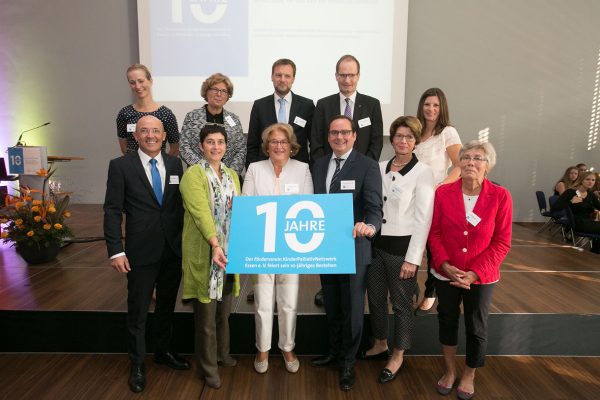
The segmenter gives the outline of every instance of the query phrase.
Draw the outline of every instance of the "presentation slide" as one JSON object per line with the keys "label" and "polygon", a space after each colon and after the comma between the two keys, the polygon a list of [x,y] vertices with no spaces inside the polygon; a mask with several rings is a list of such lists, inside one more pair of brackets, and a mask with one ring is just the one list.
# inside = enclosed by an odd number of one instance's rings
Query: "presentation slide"
{"label": "presentation slide", "polygon": [[[297,65],[298,69],[293,91],[315,100],[336,92],[335,63],[344,54],[353,54],[361,62],[361,73],[358,91],[377,98],[384,104],[403,111],[408,0],[164,0],[138,0],[138,15],[140,50],[140,62],[149,66],[154,76],[153,94],[156,101],[164,103],[201,101],[199,90],[204,79],[212,73],[220,72],[230,77],[234,85],[234,94],[230,102],[248,102],[248,110],[254,100],[273,92],[270,76],[272,63],[278,58],[291,58]],[[395,110],[394,118],[403,113]]]}

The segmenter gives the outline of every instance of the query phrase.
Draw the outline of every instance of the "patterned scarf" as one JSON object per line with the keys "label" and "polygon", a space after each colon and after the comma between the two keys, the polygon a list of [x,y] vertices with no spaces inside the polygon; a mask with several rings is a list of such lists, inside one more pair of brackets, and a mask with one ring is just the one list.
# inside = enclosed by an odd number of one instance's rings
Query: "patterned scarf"
{"label": "patterned scarf", "polygon": [[[213,169],[208,161],[202,159],[201,164],[205,171],[209,183],[212,214],[217,234],[218,240],[226,256],[228,246],[229,230],[231,219],[231,209],[233,196],[237,195],[234,181],[231,175],[225,172],[223,163],[219,166],[222,173],[222,180],[219,180],[218,174]],[[224,282],[225,280],[225,270],[213,263],[211,258],[211,263],[209,279],[209,298],[221,301]]]}

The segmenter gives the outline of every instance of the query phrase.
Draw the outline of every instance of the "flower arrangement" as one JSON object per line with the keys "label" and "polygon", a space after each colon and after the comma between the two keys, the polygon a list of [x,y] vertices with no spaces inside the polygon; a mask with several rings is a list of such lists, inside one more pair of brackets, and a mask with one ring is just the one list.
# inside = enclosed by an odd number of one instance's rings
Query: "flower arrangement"
{"label": "flower arrangement", "polygon": [[[2,230],[1,237],[4,243],[11,242],[19,248],[35,246],[39,248],[60,245],[66,237],[72,236],[72,232],[65,222],[65,218],[70,217],[70,213],[67,209],[70,200],[69,196],[46,191],[47,182],[55,171],[51,168],[47,170],[42,169],[36,173],[44,178],[42,191],[23,186],[19,190],[19,196],[7,195],[5,201],[5,209],[0,211],[0,223],[7,224]],[[41,193],[41,200],[33,199],[34,193]]]}

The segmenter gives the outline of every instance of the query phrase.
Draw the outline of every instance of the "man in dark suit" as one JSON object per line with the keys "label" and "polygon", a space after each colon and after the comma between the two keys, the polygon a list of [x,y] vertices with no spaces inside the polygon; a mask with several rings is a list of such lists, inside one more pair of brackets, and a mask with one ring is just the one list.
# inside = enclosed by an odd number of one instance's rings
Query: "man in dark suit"
{"label": "man in dark suit", "polygon": [[[357,85],[360,78],[360,63],[353,55],[344,55],[337,62],[335,76],[340,92],[318,100],[314,114],[311,132],[311,159],[315,160],[321,156],[331,154],[332,150],[328,142],[328,133],[329,123],[334,116],[342,114],[351,119],[357,127],[357,136],[354,147],[357,151],[373,159],[378,162],[383,146],[383,123],[380,103],[377,99],[357,92]],[[321,289],[315,296],[314,301],[316,305],[323,306],[324,301]]]}
{"label": "man in dark suit", "polygon": [[[127,274],[128,288],[128,313],[127,317],[128,349],[131,365],[128,384],[132,392],[141,392],[146,385],[144,361],[146,351],[145,336],[146,321],[153,290],[156,286],[156,303],[154,315],[155,350],[154,361],[159,364],[165,364],[174,369],[190,369],[189,362],[169,350],[174,307],[181,278],[181,235],[183,223],[183,207],[179,187],[179,181],[183,173],[179,159],[160,151],[166,135],[161,121],[153,116],[144,116],[137,122],[134,136],[139,145],[138,152],[129,153],[110,162],[104,208],[104,233],[111,265],[118,272]],[[122,211],[126,213],[125,234],[125,248],[122,243]]]}
{"label": "man in dark suit", "polygon": [[337,62],[335,76],[340,92],[318,100],[315,111],[311,131],[311,158],[315,160],[319,157],[331,153],[332,149],[328,142],[327,132],[329,127],[329,121],[335,116],[341,114],[351,119],[357,127],[357,136],[354,147],[357,151],[373,159],[378,162],[383,146],[383,123],[380,103],[378,99],[362,94],[357,92],[357,85],[360,78],[360,63],[353,55],[344,55]]}
{"label": "man in dark suit", "polygon": [[296,64],[290,59],[279,59],[273,63],[271,79],[275,90],[274,94],[269,95],[254,102],[251,112],[248,132],[247,145],[246,168],[252,162],[268,159],[261,149],[261,135],[265,128],[277,122],[286,123],[291,125],[300,147],[298,154],[292,158],[309,163],[309,152],[308,148],[310,137],[313,115],[315,107],[312,100],[295,94],[291,90],[296,74]]}
{"label": "man in dark suit", "polygon": [[340,366],[340,389],[347,390],[352,389],[355,379],[354,366],[362,332],[364,313],[364,298],[366,287],[366,276],[367,268],[371,261],[371,239],[380,228],[382,219],[382,180],[378,163],[353,149],[357,136],[352,120],[340,114],[334,117],[329,125],[328,142],[334,153],[330,156],[325,156],[315,160],[312,173],[315,194],[330,193],[352,193],[355,225],[352,234],[355,240],[356,274],[341,274],[321,275],[329,334],[329,353],[312,361],[314,366],[332,365],[336,363]]}

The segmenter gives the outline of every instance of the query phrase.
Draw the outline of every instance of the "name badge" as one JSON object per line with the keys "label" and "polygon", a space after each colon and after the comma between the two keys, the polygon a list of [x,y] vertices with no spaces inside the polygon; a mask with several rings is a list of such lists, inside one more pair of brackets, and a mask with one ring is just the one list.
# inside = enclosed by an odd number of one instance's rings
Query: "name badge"
{"label": "name badge", "polygon": [[298,116],[296,116],[294,120],[294,123],[299,126],[304,128],[306,124],[306,120]]}
{"label": "name badge", "polygon": [[169,175],[169,184],[179,184],[179,176],[175,175],[171,175],[170,177]]}
{"label": "name badge", "polygon": [[341,190],[355,190],[355,181],[353,180],[343,180],[340,182],[340,186]]}
{"label": "name badge", "polygon": [[362,127],[370,126],[371,124],[371,122],[369,116],[358,121],[358,124],[359,128],[364,128]]}
{"label": "name badge", "polygon": [[391,198],[397,199],[401,198],[402,190],[399,186],[395,185],[391,187]]}
{"label": "name badge", "polygon": [[469,212],[468,214],[467,212],[466,218],[469,223],[474,226],[477,226],[478,224],[481,220],[481,218],[474,213],[473,212]]}
{"label": "name badge", "polygon": [[229,127],[235,127],[236,124],[233,118],[229,115],[225,117],[225,121],[231,126]]}
{"label": "name badge", "polygon": [[136,126],[135,122],[134,124],[127,124],[127,132],[135,132]]}
{"label": "name badge", "polygon": [[299,193],[299,184],[295,183],[291,183],[289,184],[285,184],[284,188],[284,192],[287,194],[295,194]]}

